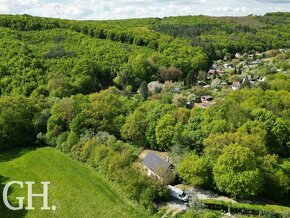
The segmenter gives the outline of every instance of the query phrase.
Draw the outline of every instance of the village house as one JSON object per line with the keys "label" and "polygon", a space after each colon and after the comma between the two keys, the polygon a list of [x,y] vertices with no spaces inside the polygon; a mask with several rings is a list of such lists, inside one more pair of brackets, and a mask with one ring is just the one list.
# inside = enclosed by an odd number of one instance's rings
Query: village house
{"label": "village house", "polygon": [[215,69],[211,69],[208,71],[207,78],[209,80],[211,80],[213,75],[215,75],[220,76],[224,74],[226,72],[222,69],[221,69],[213,70]]}
{"label": "village house", "polygon": [[226,72],[222,69],[218,69],[216,70],[214,69],[210,69],[208,72],[209,75],[218,74],[223,74]]}
{"label": "village house", "polygon": [[230,68],[232,69],[236,67],[232,64],[230,64],[226,63],[225,65],[224,63],[224,68],[227,68],[225,69]]}
{"label": "village house", "polygon": [[148,90],[150,93],[154,93],[159,92],[164,88],[164,85],[161,83],[157,81],[153,81],[149,83],[148,86]]}
{"label": "village house", "polygon": [[238,59],[242,57],[243,56],[239,53],[236,53],[235,55],[236,56],[234,57]]}
{"label": "village house", "polygon": [[233,82],[232,86],[232,90],[238,90],[242,87],[241,86],[240,82]]}
{"label": "village house", "polygon": [[171,92],[176,94],[179,93],[180,93],[181,89],[179,87],[175,87],[171,89]]}
{"label": "village house", "polygon": [[142,162],[142,163],[147,171],[147,175],[149,176],[156,177],[163,182],[170,183],[174,178],[173,171],[172,173],[173,167],[173,165],[169,163],[169,161],[164,159],[157,155],[151,152],[149,152],[145,158]]}
{"label": "village house", "polygon": [[214,69],[210,69],[208,72],[209,75],[212,75],[216,73],[216,70]]}
{"label": "village house", "polygon": [[215,99],[211,96],[202,96],[201,98],[202,102],[207,103],[208,103],[214,100]]}
{"label": "village house", "polygon": [[257,80],[260,82],[265,82],[266,81],[266,77],[261,77]]}
{"label": "village house", "polygon": [[218,69],[220,70],[216,70],[216,72],[218,75],[222,75],[226,72],[224,70]]}

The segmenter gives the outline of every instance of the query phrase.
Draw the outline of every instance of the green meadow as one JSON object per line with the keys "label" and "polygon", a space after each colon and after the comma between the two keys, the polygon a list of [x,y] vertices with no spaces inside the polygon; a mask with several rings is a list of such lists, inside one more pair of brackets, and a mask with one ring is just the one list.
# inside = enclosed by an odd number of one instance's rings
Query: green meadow
{"label": "green meadow", "polygon": [[[7,209],[4,205],[2,198],[0,208],[0,217],[65,217],[73,217],[77,218],[92,217],[124,217],[128,218],[133,217],[149,217],[148,213],[128,200],[89,167],[81,163],[74,161],[60,152],[50,148],[42,148],[34,150],[18,151],[9,152],[9,154],[0,154],[0,170],[1,192],[8,181],[35,181],[36,183],[32,192],[37,194],[42,193],[41,181],[50,181],[49,190],[49,206],[56,206],[56,211],[41,211],[40,208],[42,204],[42,198],[34,197],[33,200],[34,211],[12,211]],[[22,190],[18,185],[13,185],[9,194],[9,201],[17,207],[17,202],[16,197],[21,196],[26,196],[26,184]]]}

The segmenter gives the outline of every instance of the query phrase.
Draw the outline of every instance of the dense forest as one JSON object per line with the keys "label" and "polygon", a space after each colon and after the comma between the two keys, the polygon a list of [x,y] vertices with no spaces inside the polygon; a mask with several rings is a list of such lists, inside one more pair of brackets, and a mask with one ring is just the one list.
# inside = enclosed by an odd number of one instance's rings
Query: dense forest
{"label": "dense forest", "polygon": [[88,94],[103,89],[112,85],[117,85],[120,89],[130,85],[134,91],[141,85],[142,81],[149,82],[153,80],[161,79],[159,72],[163,69],[167,70],[171,67],[177,68],[172,73],[173,79],[179,79],[179,69],[182,73],[181,79],[185,78],[190,71],[207,70],[212,61],[225,56],[230,56],[238,52],[264,51],[274,48],[286,48],[290,46],[289,18],[284,14],[267,14],[266,16],[258,17],[253,16],[238,18],[216,18],[203,16],[193,17],[172,17],[161,19],[137,19],[121,21],[72,21],[32,17],[27,15],[19,16],[0,16],[1,36],[1,58],[0,73],[1,95],[16,93],[28,96],[41,93],[45,95],[63,97],[78,93]]}
{"label": "dense forest", "polygon": [[[137,201],[154,212],[155,204],[167,198],[168,194],[165,187],[156,181],[143,175],[133,163],[136,158],[136,150],[146,147],[153,150],[169,152],[180,181],[193,186],[201,186],[240,199],[266,198],[280,203],[289,204],[290,177],[290,50],[290,13],[271,13],[264,16],[230,17],[216,17],[198,16],[155,18],[111,21],[76,21],[34,17],[27,15],[0,15],[0,149],[5,150],[13,147],[38,146],[48,145],[56,148],[78,160],[89,164],[101,174],[122,187],[129,197]],[[244,78],[238,62],[244,60],[249,66],[251,54],[262,54],[264,62],[259,64],[252,76],[257,79],[263,77],[268,79],[252,87],[245,78],[241,90],[233,91],[229,86],[221,87],[221,83],[224,79],[228,85]],[[208,81],[208,72],[214,61],[227,61],[235,66],[228,76],[214,75],[211,82]],[[210,95],[216,97],[216,104],[206,109],[194,106],[189,108],[185,106],[189,100],[199,104],[200,97]],[[148,85],[154,80],[163,87],[156,87],[152,91]],[[210,84],[212,88],[204,87],[199,83]],[[236,53],[240,53],[242,57],[238,61]]]}

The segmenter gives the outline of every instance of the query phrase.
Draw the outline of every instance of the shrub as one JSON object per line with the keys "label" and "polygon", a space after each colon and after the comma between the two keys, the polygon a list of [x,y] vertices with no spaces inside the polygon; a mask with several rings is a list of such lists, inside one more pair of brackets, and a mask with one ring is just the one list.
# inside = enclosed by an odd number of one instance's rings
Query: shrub
{"label": "shrub", "polygon": [[208,209],[215,210],[222,210],[228,212],[236,213],[241,214],[264,215],[269,215],[272,217],[289,217],[290,215],[290,208],[288,207],[279,206],[275,205],[259,205],[240,203],[233,203],[216,200],[210,199],[206,199],[208,200],[203,200],[203,202],[206,206]]}

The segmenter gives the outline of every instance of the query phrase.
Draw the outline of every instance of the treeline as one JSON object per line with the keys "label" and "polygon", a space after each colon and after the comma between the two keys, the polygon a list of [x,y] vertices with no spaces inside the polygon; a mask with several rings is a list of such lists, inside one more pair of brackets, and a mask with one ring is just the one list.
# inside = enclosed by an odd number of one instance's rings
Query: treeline
{"label": "treeline", "polygon": [[[173,40],[171,37],[165,36],[160,36],[160,34],[155,33],[146,28],[146,23],[150,23],[159,20],[157,19],[152,20],[148,19],[144,19],[146,22],[140,22],[136,28],[129,23],[137,24],[134,20],[130,21],[130,20],[118,24],[117,26],[115,22],[114,23],[107,21],[102,22],[94,21],[96,22],[88,21],[83,22],[79,21],[73,21],[48,18],[33,17],[28,15],[19,16],[12,16],[2,15],[0,18],[0,26],[2,27],[11,28],[12,30],[23,31],[28,31],[45,30],[59,28],[63,29],[67,29],[82,33],[96,38],[103,39],[107,39],[123,43],[131,44],[148,47],[158,51],[159,45],[159,41],[165,43],[164,41],[169,42]],[[143,23],[145,26],[142,26]]]}
{"label": "treeline", "polygon": [[0,26],[3,27],[10,28],[14,30],[23,31],[43,30],[47,29],[60,28],[61,26],[61,22],[60,20],[51,18],[52,19],[47,19],[38,17],[34,17],[29,15],[21,15],[23,16],[17,15],[1,15],[0,18]]}
{"label": "treeline", "polygon": [[[135,19],[119,21],[74,21],[45,18],[32,17],[28,15],[19,16],[0,16],[0,26],[9,28],[19,31],[27,31],[42,30],[58,28],[72,30],[99,39],[105,39],[117,42],[149,48],[160,53],[172,47],[182,50],[190,45],[197,47],[202,47],[204,51],[210,58],[205,66],[209,65],[211,61],[219,58],[223,58],[227,53],[234,54],[238,52],[242,53],[246,52],[261,51],[280,48],[289,48],[289,23],[287,20],[287,13],[276,13],[263,16],[252,16],[237,18],[219,18],[203,16],[172,17],[161,19],[147,18],[149,19]],[[177,43],[170,44],[177,38],[183,38]],[[204,65],[195,67],[201,69]]]}
{"label": "treeline", "polygon": [[193,38],[201,35],[205,35],[209,34],[214,35],[223,33],[227,34],[238,33],[252,33],[254,34],[258,31],[248,26],[237,25],[224,23],[208,23],[204,22],[206,23],[200,23],[191,25],[187,25],[179,24],[181,25],[166,24],[158,25],[153,27],[153,30],[167,34],[173,36],[174,38],[178,37],[187,38]]}

